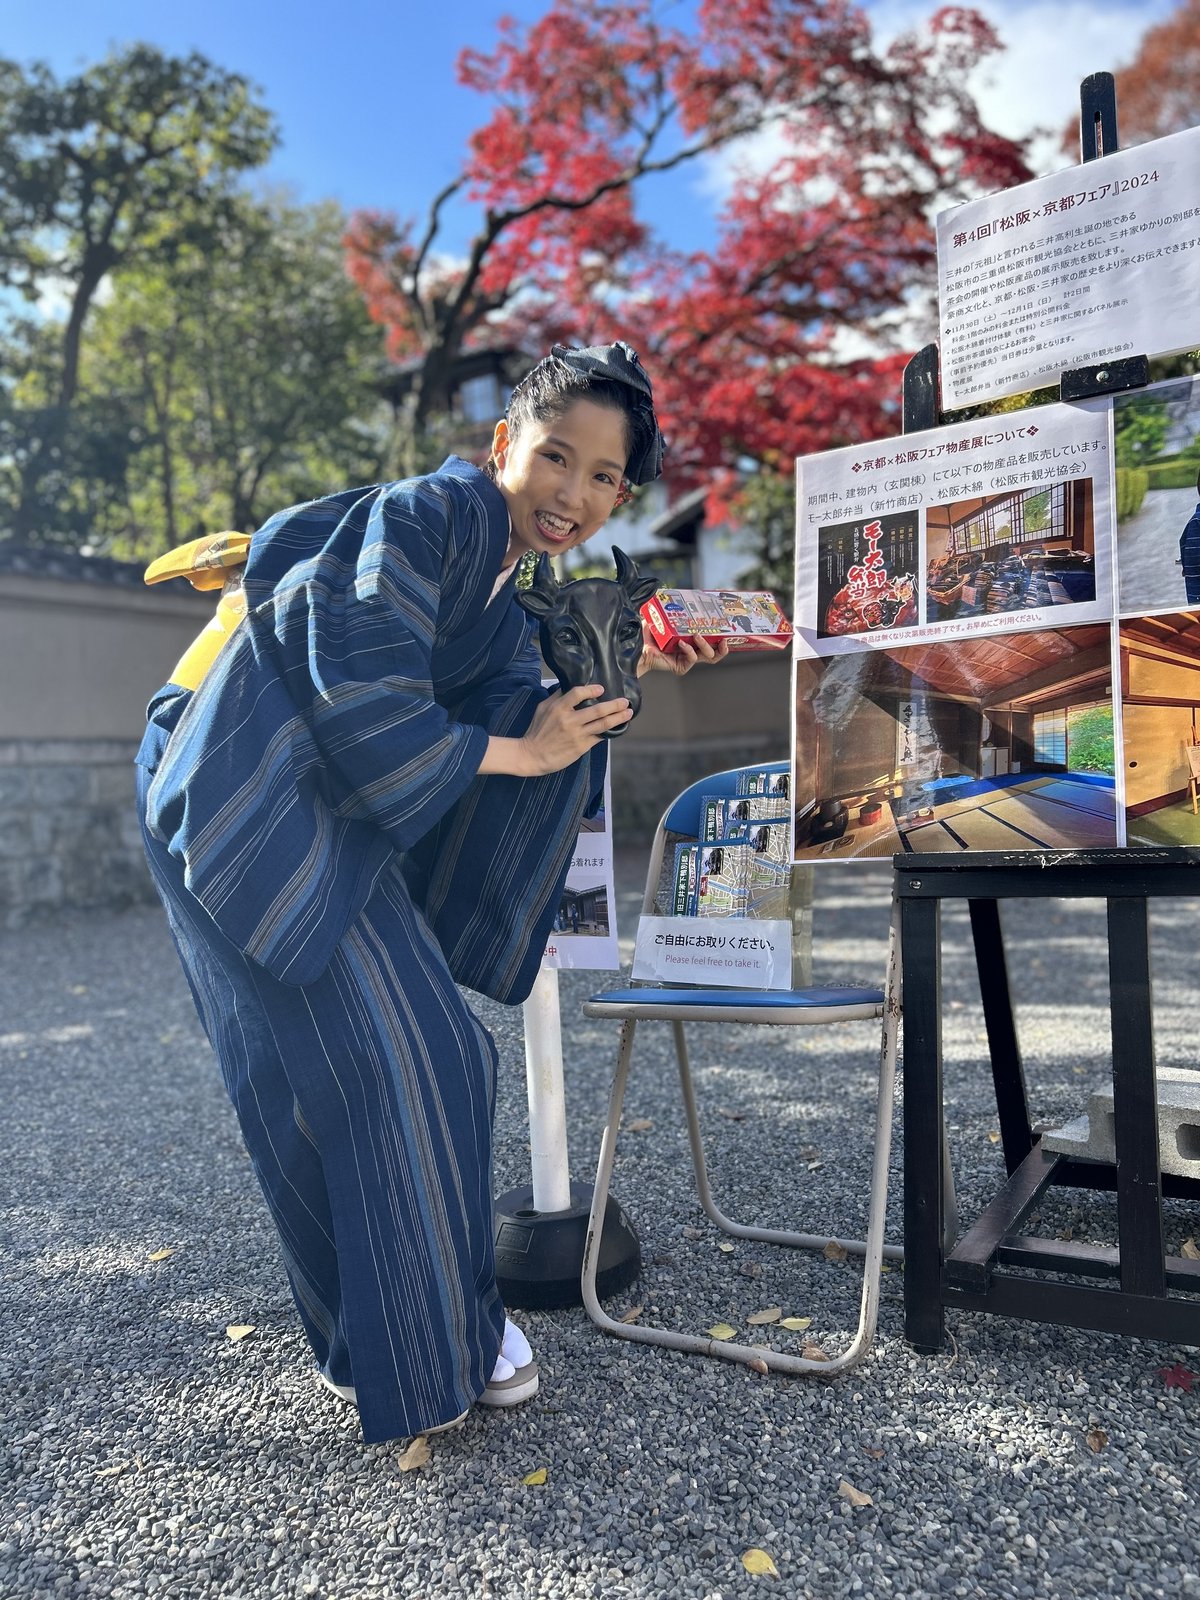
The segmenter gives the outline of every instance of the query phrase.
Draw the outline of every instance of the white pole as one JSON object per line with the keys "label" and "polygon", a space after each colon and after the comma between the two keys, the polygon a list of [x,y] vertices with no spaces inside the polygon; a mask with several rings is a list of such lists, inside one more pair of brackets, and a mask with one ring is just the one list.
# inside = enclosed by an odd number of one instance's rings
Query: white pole
{"label": "white pole", "polygon": [[537,1212],[559,1212],[569,1210],[571,1203],[566,1126],[558,976],[557,969],[544,967],[539,972],[530,995],[523,1005],[532,1168],[533,1205]]}

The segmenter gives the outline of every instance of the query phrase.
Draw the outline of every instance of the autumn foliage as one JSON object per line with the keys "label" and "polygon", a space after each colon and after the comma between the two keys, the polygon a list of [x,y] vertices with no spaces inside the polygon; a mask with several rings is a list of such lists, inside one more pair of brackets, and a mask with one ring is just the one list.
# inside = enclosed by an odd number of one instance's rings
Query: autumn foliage
{"label": "autumn foliage", "polygon": [[[435,198],[421,223],[370,212],[355,216],[346,242],[350,269],[387,336],[390,354],[415,368],[411,424],[417,429],[445,403],[450,366],[462,350],[488,341],[540,350],[553,338],[587,342],[623,335],[638,344],[655,375],[671,446],[670,469],[680,480],[749,458],[782,466],[798,453],[888,432],[905,333],[896,320],[929,289],[934,266],[931,214],[952,201],[1026,179],[1021,148],[986,129],[967,86],[969,72],[998,43],[988,24],[970,10],[948,7],[880,50],[864,12],[839,0],[701,0],[687,33],[658,19],[650,0],[560,0],[528,29],[506,20],[493,51],[464,50],[458,75],[492,106],[453,181]],[[636,202],[652,198],[653,175],[719,153],[736,172],[712,251],[683,256],[657,235]],[[464,258],[450,260],[439,247],[445,207],[453,196],[476,204],[479,224]]]}
{"label": "autumn foliage", "polygon": [[[1129,65],[1115,73],[1119,137],[1123,148],[1200,125],[1200,0],[1184,0],[1174,12],[1144,34],[1136,57]],[[1077,159],[1079,126],[1073,121],[1064,134],[1063,149]]]}

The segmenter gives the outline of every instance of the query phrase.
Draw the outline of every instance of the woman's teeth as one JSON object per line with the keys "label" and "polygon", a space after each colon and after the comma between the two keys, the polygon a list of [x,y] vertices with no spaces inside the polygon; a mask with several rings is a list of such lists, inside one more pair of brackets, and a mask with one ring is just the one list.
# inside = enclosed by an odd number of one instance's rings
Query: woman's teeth
{"label": "woman's teeth", "polygon": [[537,523],[545,535],[551,538],[560,540],[569,537],[576,525],[568,519],[564,519],[545,512],[535,513]]}

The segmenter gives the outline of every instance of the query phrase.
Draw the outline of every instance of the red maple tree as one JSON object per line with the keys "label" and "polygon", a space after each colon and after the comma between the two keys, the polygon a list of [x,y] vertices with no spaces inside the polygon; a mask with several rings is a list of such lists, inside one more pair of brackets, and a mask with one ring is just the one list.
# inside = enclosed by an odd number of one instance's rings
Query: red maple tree
{"label": "red maple tree", "polygon": [[[1144,34],[1133,62],[1115,72],[1119,137],[1123,148],[1178,132],[1200,123],[1200,0],[1183,0],[1176,10]],[[1079,143],[1078,121],[1074,119],[1064,132],[1063,151],[1077,158]]]}
{"label": "red maple tree", "polygon": [[[846,0],[700,0],[689,32],[662,23],[651,0],[556,0],[544,17],[526,29],[507,19],[492,53],[466,49],[459,60],[459,79],[493,102],[456,178],[434,197],[422,224],[378,213],[357,213],[347,236],[348,262],[394,358],[413,365],[409,426],[417,433],[446,403],[454,361],[471,346],[515,343],[536,353],[555,338],[584,343],[625,335],[639,346],[654,376],[679,482],[751,459],[783,467],[797,453],[890,432],[901,358],[895,317],[929,289],[935,264],[931,214],[957,199],[1026,179],[1022,148],[986,129],[967,85],[972,68],[998,43],[988,24],[971,11],[951,6],[880,50],[864,13]],[[773,152],[736,175],[713,250],[682,256],[656,235],[634,206],[645,179],[749,138]],[[440,251],[446,204],[457,195],[477,204],[480,222],[463,261]]]}

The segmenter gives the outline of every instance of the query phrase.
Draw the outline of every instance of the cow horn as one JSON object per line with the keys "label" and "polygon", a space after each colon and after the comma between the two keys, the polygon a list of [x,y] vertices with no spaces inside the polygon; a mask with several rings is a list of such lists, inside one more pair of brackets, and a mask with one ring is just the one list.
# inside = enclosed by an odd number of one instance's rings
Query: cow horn
{"label": "cow horn", "polygon": [[638,607],[651,597],[659,587],[658,579],[651,574],[640,575],[636,563],[619,548],[614,545],[613,552],[617,575],[617,581],[626,594],[631,604]]}

